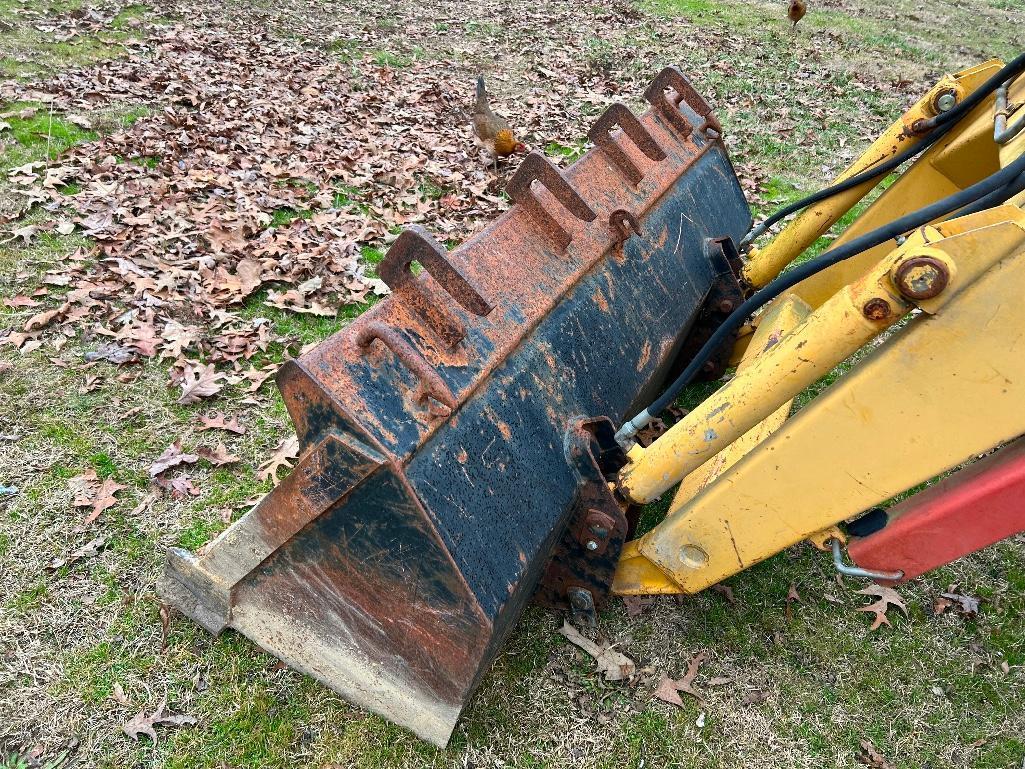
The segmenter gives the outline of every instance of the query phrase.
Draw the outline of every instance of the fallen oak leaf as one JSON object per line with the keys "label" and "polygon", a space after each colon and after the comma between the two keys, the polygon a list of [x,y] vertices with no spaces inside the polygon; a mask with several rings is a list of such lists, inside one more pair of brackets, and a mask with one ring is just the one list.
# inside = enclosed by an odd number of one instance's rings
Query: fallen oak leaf
{"label": "fallen oak leaf", "polygon": [[239,423],[237,417],[233,417],[229,422],[223,412],[215,412],[208,416],[200,414],[197,419],[201,426],[196,429],[202,431],[212,429],[220,429],[242,435],[247,431]]}
{"label": "fallen oak leaf", "polygon": [[128,722],[123,725],[122,729],[126,735],[137,741],[140,735],[146,735],[156,744],[158,740],[154,726],[158,724],[176,726],[197,724],[195,717],[187,715],[171,715],[166,712],[166,697],[159,705],[154,713],[150,716],[146,715],[145,709],[141,711]]}
{"label": "fallen oak leaf", "polygon": [[293,460],[298,458],[299,447],[297,438],[293,437],[284,440],[278,445],[270,459],[258,468],[258,478],[262,481],[270,480],[276,485],[278,481],[277,475],[281,468],[291,468]]}
{"label": "fallen oak leaf", "polygon": [[200,457],[196,454],[183,453],[180,441],[176,441],[164,450],[164,451],[154,462],[150,467],[149,472],[151,477],[155,478],[168,469],[184,464],[193,464],[197,462]]}
{"label": "fallen oak leaf", "polygon": [[3,300],[3,305],[13,309],[34,307],[38,306],[40,302],[25,295],[17,295]]}
{"label": "fallen oak leaf", "polygon": [[895,769],[894,765],[889,762],[878,750],[870,740],[862,740],[860,744],[862,751],[858,756],[858,761],[874,769]]}
{"label": "fallen oak leaf", "polygon": [[159,477],[155,479],[155,483],[160,487],[170,491],[175,498],[183,498],[189,496],[198,496],[202,493],[195,486],[187,475],[182,474],[172,479],[167,479]]}
{"label": "fallen oak leaf", "polygon": [[642,596],[624,595],[622,598],[629,617],[634,618],[641,615],[646,609],[655,603],[655,596]]}
{"label": "fallen oak leaf", "polygon": [[93,495],[96,487],[99,483],[99,479],[95,469],[90,469],[85,472],[69,479],[68,484],[74,494],[72,506],[77,507],[90,507],[93,503]]}
{"label": "fallen oak leaf", "polygon": [[103,344],[94,351],[86,352],[83,357],[86,362],[93,362],[103,360],[107,361],[116,365],[120,365],[139,362],[138,354],[135,349],[124,347],[114,344]]}
{"label": "fallen oak leaf", "polygon": [[803,600],[797,590],[795,583],[791,583],[788,592],[786,599],[785,617],[789,620],[793,617],[792,603],[803,603]]}
{"label": "fallen oak leaf", "polygon": [[663,675],[658,686],[654,692],[653,697],[667,703],[682,707],[683,702],[678,693],[677,681]]}
{"label": "fallen oak leaf", "polygon": [[[941,594],[941,598],[946,600],[949,606],[956,603],[960,613],[966,616],[977,616],[979,612],[980,602],[977,598],[953,592],[946,592]],[[935,613],[942,613],[942,609],[940,611]]]}
{"label": "fallen oak leaf", "polygon": [[43,329],[49,325],[62,314],[62,309],[55,309],[39,313],[31,317],[25,324],[24,331],[29,332]]}
{"label": "fallen oak leaf", "polygon": [[26,226],[11,229],[12,238],[4,242],[10,242],[20,237],[24,242],[24,245],[30,245],[33,238],[39,232],[40,228],[35,225],[26,225]]}
{"label": "fallen oak leaf", "polygon": [[729,604],[734,607],[738,605],[738,601],[735,597],[731,587],[721,583],[719,583],[712,586],[712,590],[718,593],[720,593]]}
{"label": "fallen oak leaf", "polygon": [[194,366],[190,363],[186,363],[181,381],[182,393],[178,400],[178,404],[185,405],[197,403],[203,398],[210,397],[220,392],[223,386],[217,382],[225,376],[221,373],[217,372],[213,364],[207,364],[203,366]]}
{"label": "fallen oak leaf", "polygon": [[120,704],[126,706],[131,703],[125,693],[123,688],[119,681],[114,683],[112,690],[112,698]]}
{"label": "fallen oak leaf", "polygon": [[625,655],[613,649],[609,643],[599,645],[584,636],[565,619],[564,623],[558,632],[570,642],[589,654],[595,660],[597,671],[602,673],[607,681],[618,681],[628,678],[634,674],[636,667],[633,661]]}
{"label": "fallen oak leaf", "polygon": [[57,570],[64,566],[69,566],[81,559],[98,555],[103,546],[107,540],[106,536],[101,535],[95,538],[67,556],[63,558],[56,558],[44,568],[48,570]]}
{"label": "fallen oak leaf", "polygon": [[229,453],[224,443],[220,443],[213,449],[201,445],[197,450],[198,455],[212,464],[219,467],[225,465],[240,462],[241,458]]}
{"label": "fallen oak leaf", "polygon": [[687,671],[681,679],[676,680],[663,676],[653,696],[665,702],[682,707],[683,703],[677,692],[683,691],[692,696],[703,706],[704,700],[702,693],[693,687],[693,683],[701,665],[707,658],[707,653],[703,651],[694,655],[688,664]]}
{"label": "fallen oak leaf", "polygon": [[115,505],[118,501],[115,496],[118,491],[122,490],[127,487],[117,483],[112,479],[109,478],[104,480],[97,491],[92,503],[92,510],[89,514],[83,521],[82,526],[88,525],[95,521],[103,511]]}
{"label": "fallen oak leaf", "polygon": [[886,613],[891,605],[901,610],[905,616],[909,616],[907,608],[900,594],[891,588],[878,585],[871,585],[856,592],[863,595],[874,595],[880,599],[866,606],[859,607],[856,611],[865,612],[874,612],[876,616],[870,629],[876,631],[882,624],[891,625]]}
{"label": "fallen oak leaf", "polygon": [[246,392],[251,394],[257,392],[268,379],[276,374],[279,368],[278,364],[272,364],[260,369],[251,369],[243,375],[252,383],[247,387]]}

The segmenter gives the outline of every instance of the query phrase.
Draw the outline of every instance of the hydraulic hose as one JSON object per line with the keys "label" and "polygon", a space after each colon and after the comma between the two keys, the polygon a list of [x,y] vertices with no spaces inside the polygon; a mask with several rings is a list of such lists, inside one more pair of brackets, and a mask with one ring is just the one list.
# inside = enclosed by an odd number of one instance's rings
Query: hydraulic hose
{"label": "hydraulic hose", "polygon": [[689,384],[705,363],[729,337],[753,312],[811,276],[862,252],[914,230],[948,214],[971,205],[995,192],[1006,192],[1025,171],[1025,154],[1008,166],[971,186],[856,238],[794,268],[757,291],[730,314],[697,353],[684,370],[655,401],[619,429],[615,437],[622,444],[629,442],[636,433],[673,402],[685,386]]}
{"label": "hydraulic hose", "polygon": [[974,108],[1006,82],[1012,80],[1025,70],[1025,53],[1021,53],[1002,68],[958,105],[932,118],[916,122],[915,129],[920,132],[926,131],[922,141],[884,162],[869,168],[849,178],[792,203],[777,211],[752,229],[741,241],[741,247],[748,245],[774,225],[791,214],[891,172],[907,161],[923,152],[934,144],[952,128],[958,120]]}
{"label": "hydraulic hose", "polygon": [[1021,192],[1025,189],[1025,173],[1022,173],[1003,187],[990,193],[967,206],[963,209],[952,214],[950,218],[965,216],[1000,205]]}

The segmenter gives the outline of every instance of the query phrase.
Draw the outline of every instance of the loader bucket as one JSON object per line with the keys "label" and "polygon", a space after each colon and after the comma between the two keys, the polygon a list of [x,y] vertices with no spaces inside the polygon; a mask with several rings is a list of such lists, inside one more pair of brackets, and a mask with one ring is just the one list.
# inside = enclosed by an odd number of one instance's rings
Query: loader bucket
{"label": "loader bucket", "polygon": [[277,380],[300,441],[301,455],[289,477],[198,555],[173,548],[160,590],[167,600],[215,634],[229,627],[348,698],[438,745],[445,745],[464,706],[534,592],[548,604],[588,613],[605,596],[629,525],[605,478],[624,463],[611,426],[654,392],[694,339],[708,334],[729,298],[739,296],[734,248],[751,224],[749,211],[708,106],[676,69],[660,73],[645,95],[652,106],[640,119],[620,104],[608,109],[588,134],[596,146],[563,172],[536,153],[527,157],[507,186],[515,205],[488,228],[450,253],[419,228],[408,229],[396,240],[379,269],[394,293],[308,353],[283,365]]}

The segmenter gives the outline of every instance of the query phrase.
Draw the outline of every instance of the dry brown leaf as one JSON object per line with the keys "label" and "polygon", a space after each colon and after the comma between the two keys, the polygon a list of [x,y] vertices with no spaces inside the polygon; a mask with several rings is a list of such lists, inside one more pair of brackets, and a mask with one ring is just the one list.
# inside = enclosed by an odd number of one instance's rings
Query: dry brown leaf
{"label": "dry brown leaf", "polygon": [[703,706],[704,700],[702,693],[693,686],[700,667],[707,658],[707,653],[703,651],[694,655],[689,662],[687,670],[682,678],[677,681],[664,676],[654,694],[659,699],[679,706],[683,704],[677,692],[683,691],[692,696]]}
{"label": "dry brown leaf", "polygon": [[786,599],[785,617],[789,620],[792,618],[793,614],[792,604],[796,603],[804,603],[796,588],[796,584],[791,582]]}
{"label": "dry brown leaf", "polygon": [[597,671],[603,674],[606,680],[617,681],[631,677],[634,673],[636,668],[634,662],[627,656],[617,651],[609,644],[597,644],[584,636],[565,619],[563,625],[559,631],[566,639],[583,650],[595,660]]}
{"label": "dry brown leaf", "polygon": [[154,725],[168,725],[173,726],[192,725],[198,723],[194,717],[187,715],[171,715],[166,712],[166,699],[161,701],[153,715],[147,716],[145,710],[141,711],[128,722],[123,725],[122,729],[126,735],[137,741],[140,735],[144,735],[150,738],[153,742],[157,744],[157,736]]}
{"label": "dry brown leaf", "polygon": [[[946,592],[941,594],[941,599],[946,601],[948,606],[956,604],[960,613],[965,616],[972,617],[979,615],[980,602],[977,598],[954,592]],[[942,613],[942,609],[934,613]]]}
{"label": "dry brown leaf", "polygon": [[122,490],[127,487],[117,483],[112,479],[108,478],[102,482],[92,501],[92,510],[83,521],[82,525],[88,525],[95,521],[103,511],[115,505],[118,501],[115,496],[118,491]]}
{"label": "dry brown leaf", "polygon": [[223,387],[217,380],[223,379],[223,374],[216,372],[214,365],[210,364],[195,366],[186,363],[181,383],[182,393],[178,400],[178,404],[187,405],[196,403],[203,399],[217,394]]}
{"label": "dry brown leaf", "polygon": [[184,498],[190,496],[196,497],[200,495],[201,491],[195,486],[187,475],[181,474],[172,479],[168,479],[161,477],[155,478],[155,483],[162,488],[171,491],[172,497],[177,498]]}
{"label": "dry brown leaf", "polygon": [[292,461],[298,458],[299,445],[297,437],[291,437],[280,442],[270,459],[258,468],[258,477],[261,481],[272,480],[276,486],[278,482],[278,474],[281,469],[288,469],[292,467]]}
{"label": "dry brown leaf", "polygon": [[215,412],[208,416],[200,414],[196,417],[201,426],[196,429],[200,431],[211,429],[219,429],[235,433],[241,435],[246,433],[245,429],[239,424],[238,419],[234,417],[228,420],[223,412]]}
{"label": "dry brown leaf", "polygon": [[199,456],[216,466],[221,466],[236,463],[241,461],[240,457],[230,454],[224,443],[220,443],[214,448],[202,446],[197,449]]}
{"label": "dry brown leaf", "polygon": [[83,473],[69,479],[68,484],[73,494],[72,506],[76,507],[88,507],[92,505],[95,490],[99,483],[99,478],[94,468],[90,469]]}
{"label": "dry brown leaf", "polygon": [[862,740],[860,744],[861,748],[861,752],[858,756],[859,762],[874,769],[895,769],[894,765],[887,760],[878,750],[870,740]]}
{"label": "dry brown leaf", "polygon": [[114,683],[112,690],[112,696],[115,701],[122,705],[128,706],[131,703],[125,693],[123,688],[119,681]]}
{"label": "dry brown leaf", "polygon": [[856,610],[863,612],[875,612],[875,617],[870,630],[877,630],[882,624],[891,625],[886,613],[891,605],[896,607],[908,617],[908,610],[900,594],[891,588],[879,585],[870,585],[865,588],[855,592],[864,595],[878,596],[879,600]]}
{"label": "dry brown leaf", "polygon": [[738,606],[738,602],[730,586],[720,583],[712,586],[712,590],[722,595],[727,602],[734,607]]}
{"label": "dry brown leaf", "polygon": [[84,545],[63,558],[56,558],[45,567],[48,570],[57,570],[64,566],[69,566],[83,558],[95,557],[100,551],[107,540],[107,536],[101,535],[91,540]]}
{"label": "dry brown leaf", "polygon": [[637,596],[625,595],[622,598],[629,617],[634,618],[639,616],[649,607],[655,603],[655,596]]}
{"label": "dry brown leaf", "polygon": [[45,328],[62,314],[60,308],[39,313],[31,317],[24,325],[24,331],[29,332],[39,330]]}
{"label": "dry brown leaf", "polygon": [[193,464],[197,462],[199,458],[198,454],[184,453],[182,449],[180,441],[175,441],[163,451],[163,452],[153,463],[149,469],[150,476],[154,478],[169,469],[184,464]]}
{"label": "dry brown leaf", "polygon": [[655,698],[667,703],[682,707],[683,702],[678,693],[678,681],[672,679],[663,675],[660,680],[658,685],[653,694]]}

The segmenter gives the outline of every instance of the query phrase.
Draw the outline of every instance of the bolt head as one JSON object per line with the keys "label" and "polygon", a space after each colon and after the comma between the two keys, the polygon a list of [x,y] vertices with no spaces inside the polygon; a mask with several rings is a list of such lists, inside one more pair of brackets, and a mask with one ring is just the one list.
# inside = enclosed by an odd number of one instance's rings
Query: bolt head
{"label": "bolt head", "polygon": [[877,297],[866,302],[863,307],[863,314],[867,319],[875,321],[881,321],[887,319],[891,313],[891,308],[889,302],[882,298]]}
{"label": "bolt head", "polygon": [[900,263],[893,274],[894,284],[903,296],[912,300],[922,300],[934,298],[944,290],[949,282],[950,275],[947,266],[941,260],[928,256],[915,256]]}
{"label": "bolt head", "polygon": [[938,111],[942,113],[951,110],[956,105],[957,101],[956,95],[951,92],[945,92],[938,97],[936,101],[936,107]]}
{"label": "bolt head", "polygon": [[599,545],[595,540],[588,540],[585,545],[586,549],[590,551],[594,551],[598,549]]}

